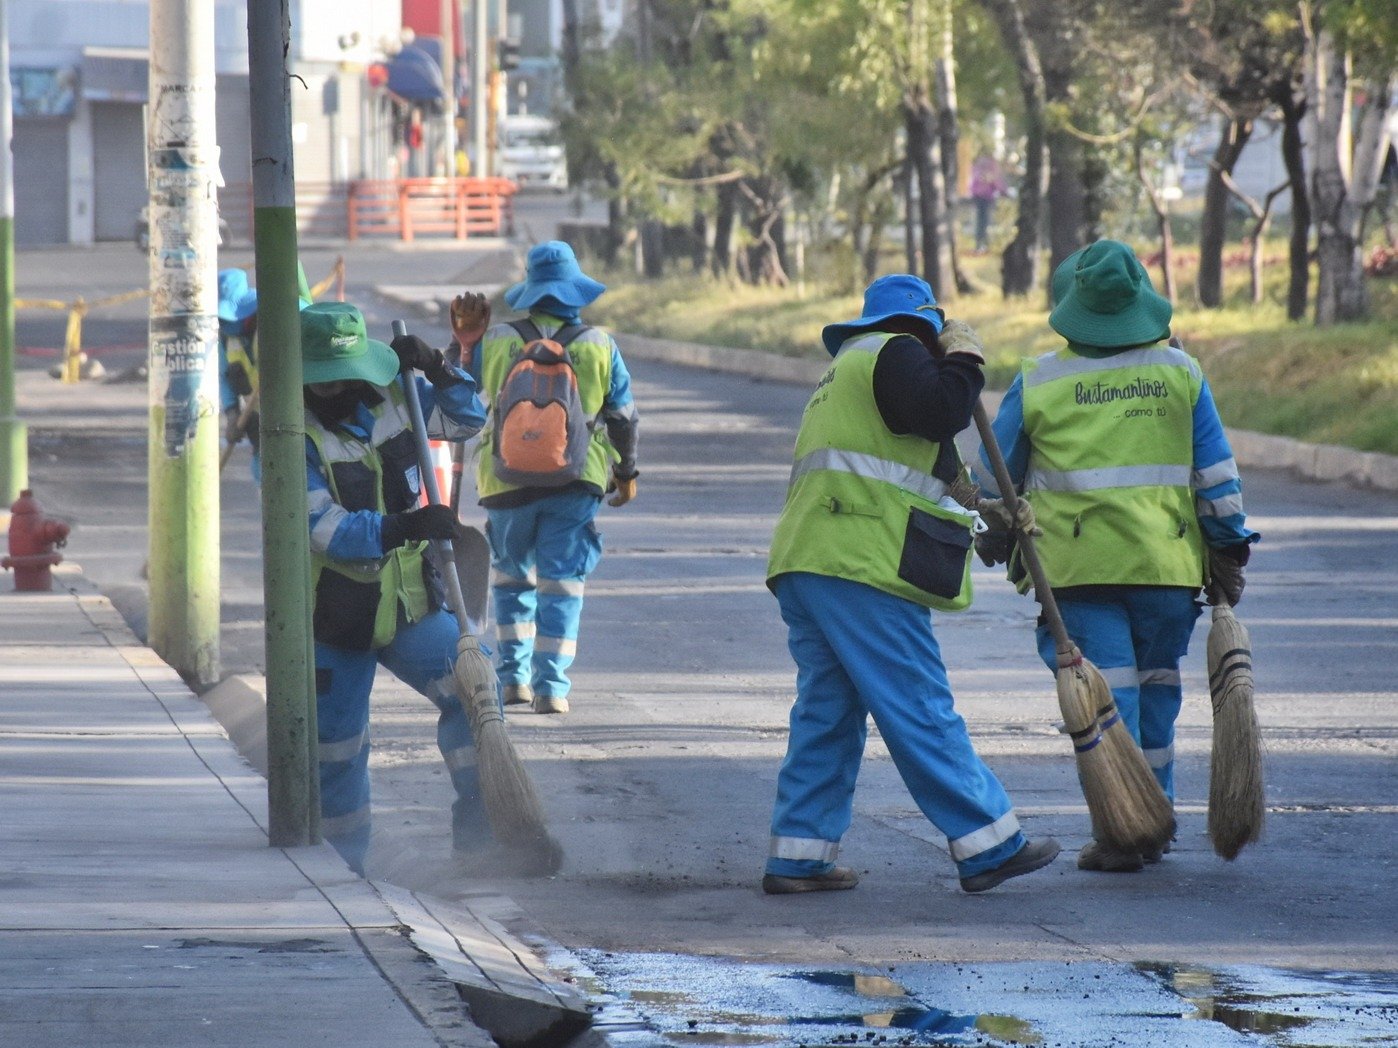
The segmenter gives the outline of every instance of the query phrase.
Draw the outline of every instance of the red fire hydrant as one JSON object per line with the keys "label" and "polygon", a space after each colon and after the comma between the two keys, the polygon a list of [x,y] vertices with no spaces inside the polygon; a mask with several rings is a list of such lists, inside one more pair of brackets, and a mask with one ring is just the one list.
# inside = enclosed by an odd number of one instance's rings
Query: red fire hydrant
{"label": "red fire hydrant", "polygon": [[15,570],[15,590],[31,592],[48,591],[52,589],[51,568],[62,560],[62,556],[55,549],[64,545],[71,529],[68,524],[58,520],[45,518],[40,507],[31,490],[25,489],[11,507],[11,518],[8,531],[8,547],[9,555],[0,560],[0,567]]}

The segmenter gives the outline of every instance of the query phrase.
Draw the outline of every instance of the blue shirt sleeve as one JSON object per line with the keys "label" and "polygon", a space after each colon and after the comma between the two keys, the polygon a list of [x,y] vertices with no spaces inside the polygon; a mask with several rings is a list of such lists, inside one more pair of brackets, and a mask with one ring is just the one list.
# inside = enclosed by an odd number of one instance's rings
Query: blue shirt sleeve
{"label": "blue shirt sleeve", "polygon": [[631,378],[614,338],[609,335],[610,349],[610,383],[608,391],[604,398],[604,410],[611,412],[621,411],[634,402],[631,390]]}
{"label": "blue shirt sleeve", "polygon": [[[1017,374],[1004,396],[991,427],[1005,459],[1010,476],[1017,490],[1021,490],[1027,470],[1030,450],[1028,439],[1023,427],[1023,397],[1022,376]],[[1000,491],[986,451],[983,446],[979,453],[979,463],[974,478],[988,497],[1000,497]]]}
{"label": "blue shirt sleeve", "polygon": [[1242,500],[1242,487],[1240,475],[1207,381],[1203,380],[1193,414],[1193,462],[1192,485],[1195,490],[1196,510],[1205,541],[1211,548],[1256,543],[1261,536],[1247,527]]}

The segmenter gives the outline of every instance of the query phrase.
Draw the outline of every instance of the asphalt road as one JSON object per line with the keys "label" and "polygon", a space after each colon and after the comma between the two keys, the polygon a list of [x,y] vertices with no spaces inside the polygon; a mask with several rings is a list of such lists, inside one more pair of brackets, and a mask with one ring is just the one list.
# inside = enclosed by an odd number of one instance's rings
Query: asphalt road
{"label": "asphalt road", "polygon": [[[775,602],[762,585],[766,546],[780,502],[805,389],[656,364],[631,364],[642,422],[640,498],[622,510],[602,509],[605,555],[588,588],[570,714],[562,718],[510,712],[511,729],[539,784],[568,860],[556,878],[528,880],[454,866],[449,855],[449,784],[434,745],[432,707],[383,673],[374,697],[375,840],[370,875],[449,896],[496,890],[510,896],[547,939],[611,972],[613,991],[645,968],[617,959],[656,954],[823,968],[1025,962],[1041,977],[1051,964],[1243,966],[1373,973],[1391,989],[1398,966],[1398,871],[1393,844],[1398,826],[1398,497],[1246,470],[1249,520],[1261,533],[1239,614],[1251,631],[1266,744],[1269,817],[1266,839],[1230,865],[1214,856],[1204,835],[1210,732],[1202,616],[1185,669],[1186,699],[1178,736],[1180,838],[1163,863],[1133,877],[1079,873],[1071,859],[1089,831],[1049,677],[1032,650],[1033,603],[977,565],[977,601],[968,613],[937,616],[936,627],[962,711],[978,749],[1005,782],[1028,833],[1057,835],[1066,852],[1050,869],[973,898],[960,892],[943,841],[914,808],[876,735],[871,740],[842,857],[862,872],[859,889],[838,895],[770,899],[758,891],[772,795],[795,680]],[[124,606],[140,614],[145,534],[144,388],[135,383],[60,385],[42,376],[43,357],[23,356],[19,408],[32,429],[31,480],[46,508],[76,521],[67,554]],[[257,495],[241,450],[223,478],[224,672],[261,670],[261,571]],[[393,310],[370,290],[383,281],[440,283],[510,280],[508,253],[358,249],[346,256],[351,292],[384,329]],[[20,294],[123,284],[108,248],[86,254],[29,252],[20,260]],[[88,321],[94,345],[141,339],[139,312],[108,327]],[[45,328],[22,315],[20,345],[42,348]],[[312,281],[327,271],[338,250],[306,252]],[[103,355],[118,369],[136,355],[118,347]],[[416,329],[441,337],[440,320],[421,318]]]}

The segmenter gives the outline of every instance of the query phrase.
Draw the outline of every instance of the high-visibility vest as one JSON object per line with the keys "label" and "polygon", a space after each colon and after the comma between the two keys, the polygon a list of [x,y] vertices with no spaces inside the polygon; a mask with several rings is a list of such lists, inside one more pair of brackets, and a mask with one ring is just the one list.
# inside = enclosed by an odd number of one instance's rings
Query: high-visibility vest
{"label": "high-visibility vest", "polygon": [[883,420],[873,395],[873,374],[877,356],[894,334],[869,332],[846,341],[819,382],[803,413],[786,500],[774,532],[767,571],[768,584],[786,572],[807,572],[860,582],[922,605],[945,610],[960,610],[971,601],[969,566],[971,516],[939,505],[961,465],[952,445],[945,456],[941,444],[918,436],[893,434]]}
{"label": "high-visibility vest", "polygon": [[1066,347],[1022,363],[1024,431],[1031,446],[1023,491],[1044,534],[1035,542],[1051,587],[1099,584],[1202,586],[1204,547],[1192,491],[1193,413],[1204,381],[1198,363],[1184,351],[1165,345],[1152,345],[1101,357],[1079,355]]}
{"label": "high-visibility vest", "polygon": [[[611,341],[605,333],[595,328],[588,328],[572,340],[567,348],[573,362],[583,409],[589,419],[599,418],[611,381]],[[508,372],[525,346],[525,340],[512,325],[506,323],[493,325],[482,339],[481,384],[483,393],[491,400],[491,412]],[[611,464],[617,457],[603,426],[594,425],[581,480],[602,493],[607,485]],[[478,494],[482,499],[520,488],[500,479],[493,470],[493,417],[481,432],[478,467]],[[549,337],[559,326],[554,319],[542,314],[531,314],[531,319],[544,337]]]}
{"label": "high-visibility vest", "polygon": [[[315,551],[312,555],[314,603],[313,630],[316,641],[349,650],[377,649],[391,642],[396,632],[400,604],[408,622],[417,622],[441,605],[443,594],[436,573],[424,556],[426,542],[409,542],[373,560],[337,560]],[[383,400],[369,409],[374,423],[367,443],[342,428],[326,429],[309,409],[305,414],[306,432],[321,458],[333,500],[347,511],[372,510],[382,514],[409,511],[417,506],[419,480],[416,444],[402,389],[396,384],[375,388]]]}

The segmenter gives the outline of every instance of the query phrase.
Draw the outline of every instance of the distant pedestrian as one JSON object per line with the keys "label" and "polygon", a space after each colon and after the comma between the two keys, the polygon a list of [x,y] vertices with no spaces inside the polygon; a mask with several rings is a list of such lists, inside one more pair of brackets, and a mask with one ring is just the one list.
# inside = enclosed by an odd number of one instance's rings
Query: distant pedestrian
{"label": "distant pedestrian", "polygon": [[[928,608],[957,610],[970,602],[969,556],[974,519],[950,494],[964,471],[953,437],[967,426],[983,383],[981,343],[963,322],[945,322],[928,285],[913,275],[880,277],[866,289],[862,317],[823,329],[824,346],[834,357],[803,413],[786,501],[773,536],[767,574],[789,630],[788,645],[797,666],[797,698],[791,713],[788,749],[779,773],[763,890],[775,894],[854,888],[855,871],[835,864],[842,837],[851,823],[855,785],[871,715],[919,810],[945,835],[964,891],[980,892],[1049,864],[1060,848],[1051,837],[1031,844],[1024,836],[1004,788],[976,753],[954,702]],[[1004,509],[996,503],[980,507],[989,514]]]}
{"label": "distant pedestrian", "polygon": [[[569,244],[550,240],[529,250],[525,280],[504,293],[507,304],[528,314],[526,318],[490,326],[490,307],[482,295],[458,295],[451,309],[453,331],[464,366],[476,376],[491,405],[491,421],[481,440],[478,485],[492,557],[498,672],[506,705],[529,703],[537,713],[567,713],[571,683],[567,671],[575,659],[586,578],[600,561],[603,539],[593,523],[603,495],[614,491],[610,506],[621,507],[636,497],[638,419],[628,371],[616,343],[608,333],[583,321],[580,311],[603,294],[606,286],[584,275]],[[551,431],[554,422],[566,425],[573,437],[536,462],[528,461],[527,447],[514,443]],[[529,403],[538,382],[559,391],[559,398],[541,411]],[[515,400],[521,382],[528,396]]]}
{"label": "distant pedestrian", "polygon": [[[1210,577],[1230,606],[1240,600],[1250,547],[1260,536],[1246,527],[1239,473],[1200,364],[1169,339],[1172,305],[1154,291],[1145,269],[1127,245],[1103,239],[1069,257],[1053,275],[1055,306],[1048,323],[1068,345],[1023,362],[992,423],[1012,477],[1044,533],[1035,544],[1070,637],[1110,684],[1119,713],[1141,747],[1167,797],[1174,800],[1174,728],[1183,701],[1178,661],[1185,655],[1198,613],[1200,589]],[[1162,854],[1123,853],[1095,840],[1083,848],[1077,863],[1084,870],[1133,873]],[[1031,586],[1010,543],[982,547],[988,561],[1010,561],[1011,578],[1024,593]],[[1057,669],[1056,648],[1046,625],[1037,628],[1038,652],[1051,670]],[[981,473],[988,491],[999,492],[983,454]]]}
{"label": "distant pedestrian", "polygon": [[481,802],[470,722],[456,694],[453,669],[459,632],[455,618],[445,610],[441,579],[424,555],[428,539],[451,538],[454,512],[444,505],[421,505],[420,471],[406,401],[398,379],[399,371],[419,367],[427,377],[417,381],[429,432],[434,439],[464,440],[478,432],[486,417],[472,378],[414,336],[399,336],[390,346],[367,337],[361,311],[346,303],[311,304],[301,313],[309,517],[313,572],[315,653],[322,833],[361,875],[370,839],[370,692],[380,664],[434,703],[440,712],[436,738],[456,792],[452,820],[453,849],[466,854],[491,840]]}
{"label": "distant pedestrian", "polygon": [[999,162],[989,151],[982,150],[973,161],[970,178],[970,193],[975,209],[975,249],[979,252],[987,252],[989,229],[995,202],[1007,192],[1005,178]]}

